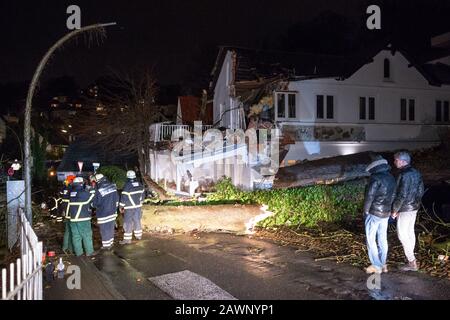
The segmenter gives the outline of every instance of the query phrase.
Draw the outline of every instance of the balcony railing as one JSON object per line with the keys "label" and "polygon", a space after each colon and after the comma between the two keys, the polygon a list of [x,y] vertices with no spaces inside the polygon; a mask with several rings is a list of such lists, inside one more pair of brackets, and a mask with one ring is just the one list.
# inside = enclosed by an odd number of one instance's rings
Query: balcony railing
{"label": "balcony railing", "polygon": [[[153,142],[170,141],[173,133],[177,130],[185,130],[190,133],[194,133],[194,126],[186,125],[176,125],[160,123],[155,124],[151,125],[150,129],[152,140]],[[202,125],[202,133],[209,129],[213,127],[212,125]]]}

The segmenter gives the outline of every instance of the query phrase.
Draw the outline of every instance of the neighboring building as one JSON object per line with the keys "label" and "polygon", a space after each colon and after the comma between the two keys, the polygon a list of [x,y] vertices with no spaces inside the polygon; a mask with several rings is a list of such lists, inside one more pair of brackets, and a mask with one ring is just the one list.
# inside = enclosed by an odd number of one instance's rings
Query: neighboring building
{"label": "neighboring building", "polygon": [[[57,168],[57,177],[58,181],[63,181],[69,175],[79,175],[85,177],[87,177],[94,172],[94,163],[98,163],[102,166],[111,165],[120,165],[120,167],[126,167],[136,162],[133,155],[122,155],[107,148],[101,149],[97,146],[83,140],[74,140],[68,147],[63,157],[61,162]],[[82,162],[83,163],[81,172],[79,169],[78,162]]]}
{"label": "neighboring building", "polygon": [[192,96],[181,96],[178,98],[177,113],[177,119],[176,123],[179,124],[190,125],[191,127],[194,123],[194,121],[199,121],[201,120],[204,125],[213,125],[213,106],[212,102],[205,101],[205,108],[202,115],[202,99],[198,97]]}
{"label": "neighboring building", "polygon": [[245,130],[250,123],[272,122],[275,128],[279,128],[285,141],[290,141],[289,149],[284,164],[306,159],[311,159],[369,151],[380,151],[423,148],[439,144],[439,130],[450,125],[449,105],[450,99],[450,66],[441,62],[449,54],[448,50],[433,50],[440,53],[425,61],[405,50],[384,43],[367,49],[361,54],[345,57],[254,50],[232,47],[222,47],[216,60],[211,87],[214,91],[214,121],[227,128]]}

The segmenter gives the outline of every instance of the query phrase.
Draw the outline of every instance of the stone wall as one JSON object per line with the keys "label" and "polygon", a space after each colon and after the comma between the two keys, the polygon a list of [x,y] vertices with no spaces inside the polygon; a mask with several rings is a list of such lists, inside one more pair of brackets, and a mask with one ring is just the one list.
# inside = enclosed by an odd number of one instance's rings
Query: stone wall
{"label": "stone wall", "polygon": [[284,136],[288,136],[296,141],[365,141],[365,131],[363,126],[322,126],[284,125],[282,131]]}

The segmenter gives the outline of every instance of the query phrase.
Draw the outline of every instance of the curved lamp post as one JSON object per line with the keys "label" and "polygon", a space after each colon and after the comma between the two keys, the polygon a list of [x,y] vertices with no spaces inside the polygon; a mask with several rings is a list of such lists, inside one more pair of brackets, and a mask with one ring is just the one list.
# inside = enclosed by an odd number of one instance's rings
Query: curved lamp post
{"label": "curved lamp post", "polygon": [[80,34],[88,31],[101,32],[106,27],[116,25],[114,21],[113,23],[103,23],[90,25],[70,32],[61,38],[49,49],[41,60],[34,74],[30,85],[28,91],[25,110],[24,135],[24,169],[25,191],[25,213],[31,225],[32,222],[31,181],[30,145],[31,127],[31,109],[34,92],[40,76],[51,55],[68,40]]}

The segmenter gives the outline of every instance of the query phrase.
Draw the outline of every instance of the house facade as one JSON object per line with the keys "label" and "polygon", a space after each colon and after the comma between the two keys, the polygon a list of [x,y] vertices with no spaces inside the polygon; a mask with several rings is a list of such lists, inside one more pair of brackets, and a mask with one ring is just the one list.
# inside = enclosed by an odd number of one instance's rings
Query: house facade
{"label": "house facade", "polygon": [[[214,92],[214,121],[230,129],[245,129],[252,122],[271,121],[274,127],[281,129],[282,136],[290,141],[283,165],[306,159],[312,159],[370,151],[385,151],[401,149],[418,149],[440,144],[439,133],[450,125],[449,113],[450,91],[450,67],[444,63],[445,56],[430,62],[417,62],[409,53],[386,44],[379,50],[368,51],[365,56],[339,57],[257,51],[227,47],[221,48],[214,72],[216,75],[212,84]],[[264,106],[259,101],[268,101]]]}

